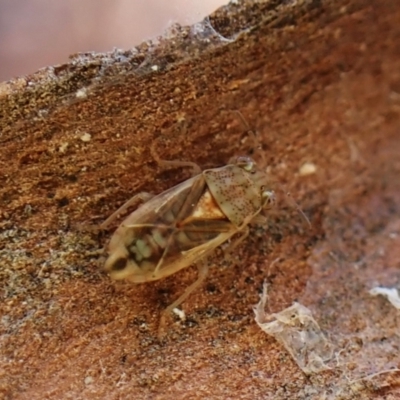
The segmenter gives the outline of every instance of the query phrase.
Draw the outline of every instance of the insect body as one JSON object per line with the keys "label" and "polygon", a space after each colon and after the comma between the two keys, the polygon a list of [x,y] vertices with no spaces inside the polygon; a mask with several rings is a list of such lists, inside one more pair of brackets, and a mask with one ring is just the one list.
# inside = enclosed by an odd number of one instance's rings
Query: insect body
{"label": "insect body", "polygon": [[[231,163],[223,167],[204,170],[197,175],[158,195],[151,198],[126,218],[116,230],[108,246],[108,258],[104,267],[114,279],[127,279],[136,283],[157,280],[168,276],[192,264],[203,261],[199,264],[199,279],[187,288],[183,295],[167,308],[166,313],[176,307],[204,280],[209,267],[204,260],[214,249],[235,235],[241,234],[233,246],[247,236],[249,223],[256,221],[261,211],[272,204],[275,194],[266,187],[266,175],[250,157],[238,157]],[[128,207],[124,206],[112,215],[103,225],[108,225],[122,209]],[[149,195],[140,193],[139,197],[149,199]],[[137,197],[133,197],[127,204],[129,206]]]}

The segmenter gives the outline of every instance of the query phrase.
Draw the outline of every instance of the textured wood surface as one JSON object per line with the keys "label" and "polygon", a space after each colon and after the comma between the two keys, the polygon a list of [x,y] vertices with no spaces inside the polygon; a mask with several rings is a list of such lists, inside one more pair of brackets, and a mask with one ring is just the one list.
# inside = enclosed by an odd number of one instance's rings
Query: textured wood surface
{"label": "textured wood surface", "polygon": [[[5,399],[320,399],[390,399],[399,396],[399,372],[385,373],[366,379],[362,377],[400,366],[399,312],[383,297],[372,297],[367,293],[373,286],[400,287],[400,131],[400,9],[394,0],[371,2],[367,0],[305,1],[282,2],[278,1],[238,2],[217,11],[208,21],[191,28],[177,28],[156,44],[144,43],[134,51],[77,55],[68,64],[47,68],[35,74],[0,85],[0,392]],[[161,342],[156,338],[160,312],[197,277],[193,267],[158,282],[138,285],[112,281],[99,267],[99,251],[113,232],[99,234],[85,228],[101,222],[129,198],[139,191],[158,193],[187,178],[191,171],[159,169],[148,148],[153,142],[161,159],[191,160],[205,167],[224,165],[231,156],[251,153],[253,146],[235,110],[239,110],[260,139],[270,175],[277,192],[289,192],[311,220],[311,230],[281,194],[278,206],[266,225],[255,229],[229,260],[216,252],[207,282],[182,305],[187,321],[173,320],[168,334]],[[254,320],[253,305],[257,303],[265,279],[270,285],[270,311],[277,312],[297,301],[307,306],[337,351],[326,372],[305,376],[282,346],[260,330]]]}

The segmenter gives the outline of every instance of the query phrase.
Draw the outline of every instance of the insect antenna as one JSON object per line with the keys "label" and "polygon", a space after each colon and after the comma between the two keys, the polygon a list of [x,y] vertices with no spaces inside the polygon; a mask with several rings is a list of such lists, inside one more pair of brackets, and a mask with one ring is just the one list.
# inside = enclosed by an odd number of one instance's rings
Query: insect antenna
{"label": "insect antenna", "polygon": [[257,150],[260,155],[261,158],[261,162],[263,167],[266,165],[266,161],[264,153],[262,147],[262,145],[258,139],[257,135],[250,127],[243,115],[239,110],[234,110],[234,111],[238,116],[246,129],[245,133],[247,133],[251,138],[252,139],[254,148]]}
{"label": "insect antenna", "polygon": [[296,201],[292,197],[290,192],[286,192],[285,194],[291,206],[293,206],[298,212],[302,217],[309,227],[310,229],[311,227],[311,223],[309,219],[301,208]]}
{"label": "insect antenna", "polygon": [[192,169],[192,176],[196,175],[201,174],[202,170],[199,165],[194,162],[189,161],[173,160],[167,160],[161,159],[155,148],[155,143],[154,143],[150,145],[150,153],[154,160],[161,168],[168,169],[183,167],[188,167]]}

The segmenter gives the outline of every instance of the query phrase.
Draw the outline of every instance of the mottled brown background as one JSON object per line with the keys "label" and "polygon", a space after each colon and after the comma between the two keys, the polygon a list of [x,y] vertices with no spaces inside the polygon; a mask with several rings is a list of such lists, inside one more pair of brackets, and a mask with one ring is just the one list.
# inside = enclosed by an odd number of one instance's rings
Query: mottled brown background
{"label": "mottled brown background", "polygon": [[[367,0],[305,1],[292,2],[264,1],[233,4],[216,12],[202,29],[180,30],[155,46],[145,43],[134,52],[76,56],[69,63],[0,85],[0,234],[1,324],[0,393],[7,399],[81,398],[86,399],[395,399],[400,395],[399,372],[381,372],[400,367],[399,312],[384,297],[371,297],[368,292],[373,286],[400,287],[400,130],[400,10],[396,1],[371,2]],[[80,229],[101,221],[139,190],[159,193],[188,176],[188,171],[160,169],[149,154],[150,141],[163,159],[188,159],[207,166],[224,164],[232,155],[252,152],[245,129],[232,110],[240,110],[260,138],[272,181],[278,193],[289,191],[312,221],[311,230],[282,199],[266,225],[255,229],[230,261],[217,251],[207,283],[182,305],[188,320],[173,319],[166,339],[159,341],[156,335],[160,312],[197,276],[193,267],[162,281],[140,285],[113,282],[99,269],[97,251],[112,233],[97,234]],[[330,371],[305,376],[287,352],[255,324],[252,306],[258,301],[264,279],[270,283],[270,310],[277,312],[297,301],[308,307],[334,347],[337,355],[329,363]],[[305,177],[300,173],[305,162],[315,163],[316,173]]]}

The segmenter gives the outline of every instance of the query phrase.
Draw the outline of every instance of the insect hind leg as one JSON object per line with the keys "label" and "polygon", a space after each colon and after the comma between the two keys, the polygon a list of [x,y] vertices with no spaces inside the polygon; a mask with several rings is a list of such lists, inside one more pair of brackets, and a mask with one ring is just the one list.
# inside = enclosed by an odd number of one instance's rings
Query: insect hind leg
{"label": "insect hind leg", "polygon": [[119,215],[126,211],[127,209],[135,204],[139,201],[146,202],[151,199],[154,195],[147,192],[141,192],[132,197],[132,198],[125,203],[116,211],[110,216],[100,225],[100,229],[107,229],[107,228],[118,216]]}
{"label": "insect hind leg", "polygon": [[163,337],[165,329],[166,319],[171,312],[189,297],[191,293],[192,293],[200,286],[201,286],[208,274],[209,269],[209,265],[206,259],[197,265],[198,271],[198,279],[185,289],[184,293],[164,310],[160,318],[158,333],[158,337],[161,338]]}

